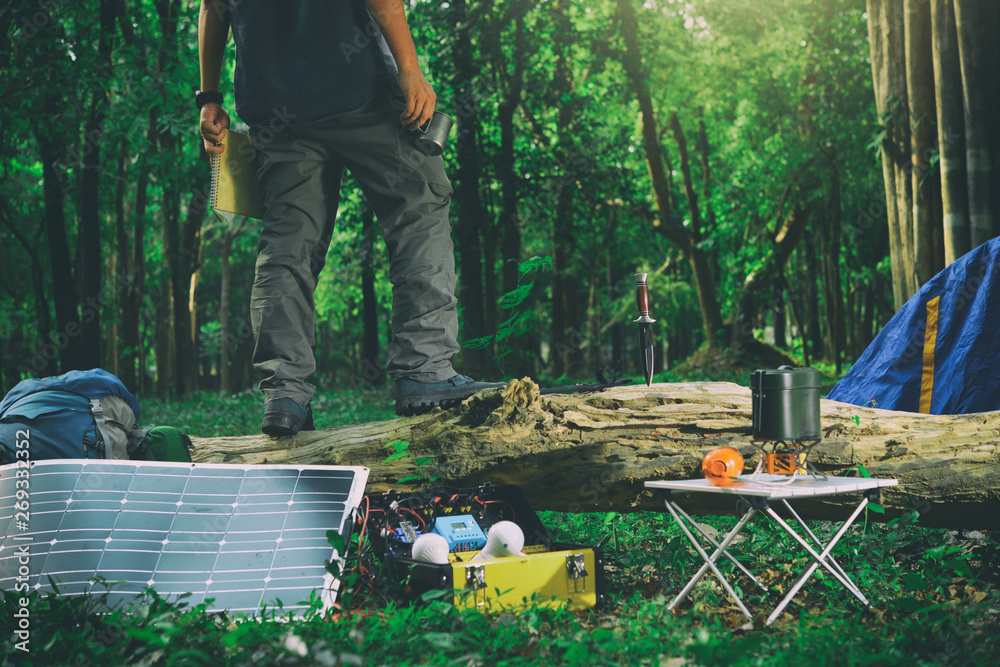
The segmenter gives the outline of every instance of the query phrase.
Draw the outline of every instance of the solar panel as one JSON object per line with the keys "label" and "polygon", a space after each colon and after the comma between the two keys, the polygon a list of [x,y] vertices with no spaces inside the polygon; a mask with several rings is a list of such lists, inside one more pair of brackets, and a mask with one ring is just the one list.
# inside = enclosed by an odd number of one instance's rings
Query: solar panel
{"label": "solar panel", "polygon": [[369,471],[365,467],[201,464],[122,461],[53,460],[33,462],[28,476],[14,465],[0,466],[0,589],[13,590],[51,591],[50,576],[63,596],[105,591],[95,577],[119,583],[111,588],[109,605],[125,604],[149,587],[165,598],[189,593],[188,604],[207,602],[209,611],[227,610],[252,615],[281,601],[284,611],[306,609],[311,592],[318,589],[326,608],[333,602],[339,582],[325,571],[324,561],[339,559],[327,537],[327,531],[336,531],[347,541],[352,526],[351,513],[360,503]]}

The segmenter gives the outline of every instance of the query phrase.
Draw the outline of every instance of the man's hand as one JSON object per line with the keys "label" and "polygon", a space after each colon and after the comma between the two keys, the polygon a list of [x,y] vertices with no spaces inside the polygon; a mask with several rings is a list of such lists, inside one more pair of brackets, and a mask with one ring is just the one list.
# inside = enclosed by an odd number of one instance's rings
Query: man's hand
{"label": "man's hand", "polygon": [[398,78],[400,87],[407,105],[401,116],[401,122],[412,131],[422,126],[432,118],[436,104],[436,95],[432,87],[418,67],[407,71],[400,71]]}
{"label": "man's hand", "polygon": [[406,18],[403,0],[366,0],[367,6],[373,18],[377,23],[398,67],[398,81],[407,106],[401,116],[401,122],[412,131],[423,125],[432,118],[436,103],[436,94],[420,69],[415,48]]}
{"label": "man's hand", "polygon": [[206,152],[212,155],[221,155],[225,148],[223,141],[230,126],[230,119],[228,114],[220,104],[214,103],[206,103],[202,108],[200,114],[200,129]]}

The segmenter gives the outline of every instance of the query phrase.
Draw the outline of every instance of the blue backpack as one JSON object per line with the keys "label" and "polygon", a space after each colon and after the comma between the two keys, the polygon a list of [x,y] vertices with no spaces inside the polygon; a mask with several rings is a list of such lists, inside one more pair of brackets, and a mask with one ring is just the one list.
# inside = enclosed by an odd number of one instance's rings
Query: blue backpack
{"label": "blue backpack", "polygon": [[71,371],[60,376],[23,380],[12,389],[0,403],[0,464],[13,463],[17,460],[28,460],[98,458],[128,458],[129,435],[136,430],[140,412],[138,402],[117,377],[100,368],[84,371]]}

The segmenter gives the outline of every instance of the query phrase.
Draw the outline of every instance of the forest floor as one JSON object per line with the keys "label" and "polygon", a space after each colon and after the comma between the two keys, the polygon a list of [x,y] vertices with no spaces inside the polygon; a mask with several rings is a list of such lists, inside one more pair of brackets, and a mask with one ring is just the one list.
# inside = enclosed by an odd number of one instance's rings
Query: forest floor
{"label": "forest floor", "polygon": [[[532,604],[521,610],[486,613],[459,610],[445,599],[428,599],[418,605],[388,600],[355,582],[352,609],[330,616],[315,606],[300,619],[273,608],[254,620],[205,612],[203,607],[163,601],[152,590],[132,607],[108,612],[99,593],[85,598],[45,597],[31,601],[31,654],[21,654],[10,639],[0,646],[0,661],[47,665],[236,665],[645,665],[672,667],[684,665],[996,665],[1000,659],[1000,544],[996,535],[983,531],[956,531],[922,527],[916,512],[885,523],[874,510],[867,510],[832,552],[874,604],[867,611],[833,579],[817,572],[771,627],[762,622],[776,601],[745,586],[737,588],[756,615],[750,623],[711,577],[704,578],[677,613],[666,607],[701,563],[669,516],[659,513],[540,513],[541,520],[556,540],[603,548],[609,600],[602,608],[575,611]],[[258,392],[222,397],[206,393],[171,402],[144,401],[144,423],[174,424],[196,435],[238,435],[259,429],[261,402]],[[750,522],[738,546],[746,564],[776,591],[784,591],[810,563],[788,536],[768,522]],[[316,394],[319,427],[393,418],[390,389]],[[744,381],[755,368],[775,368],[773,357],[735,364],[725,357],[705,355],[656,377],[658,381],[670,379]],[[6,592],[0,605],[0,629],[9,639],[16,627],[17,600]],[[734,515],[699,518],[709,531],[725,531],[736,525]],[[836,525],[812,520],[808,524],[821,537],[830,536]]]}

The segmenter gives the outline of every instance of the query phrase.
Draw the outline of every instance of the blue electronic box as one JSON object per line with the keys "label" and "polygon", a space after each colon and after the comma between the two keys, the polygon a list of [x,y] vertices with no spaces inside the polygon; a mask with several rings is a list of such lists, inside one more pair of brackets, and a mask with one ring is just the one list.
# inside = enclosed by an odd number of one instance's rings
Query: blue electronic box
{"label": "blue electronic box", "polygon": [[478,550],[485,546],[488,539],[472,515],[465,514],[463,515],[445,515],[437,517],[432,532],[441,535],[447,540],[450,552]]}

